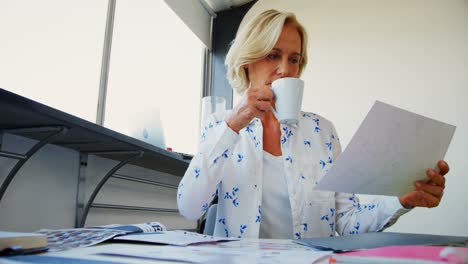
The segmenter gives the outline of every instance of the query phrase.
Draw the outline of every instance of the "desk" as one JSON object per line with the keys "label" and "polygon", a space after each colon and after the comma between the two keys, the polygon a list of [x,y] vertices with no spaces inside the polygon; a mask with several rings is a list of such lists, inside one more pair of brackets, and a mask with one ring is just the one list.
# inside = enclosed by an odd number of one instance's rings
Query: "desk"
{"label": "desk", "polygon": [[[65,148],[79,153],[79,157],[76,161],[78,170],[70,173],[75,173],[79,175],[78,186],[70,186],[73,191],[77,189],[76,213],[75,227],[84,227],[89,210],[94,207],[99,208],[132,210],[177,213],[177,208],[160,208],[129,206],[118,204],[95,204],[94,200],[108,179],[115,176],[116,172],[127,164],[135,165],[139,167],[172,175],[179,181],[189,164],[191,156],[168,151],[93,123],[63,112],[0,88],[0,146],[2,143],[1,136],[6,133],[38,141],[31,148],[23,153],[18,153],[4,150],[0,148],[0,157],[17,160],[11,170],[5,172],[5,176],[0,183],[0,203],[6,192],[18,173],[30,159],[46,145],[51,144]],[[94,155],[113,160],[118,161],[116,165],[102,175],[99,182],[88,191],[83,187],[86,179],[86,168],[88,164],[88,155]],[[176,189],[178,184],[168,184],[136,178],[127,177],[123,180],[166,187]],[[38,175],[31,175],[31,177],[38,177]],[[8,214],[4,210],[1,214]],[[52,170],[55,168],[46,168]]]}
{"label": "desk", "polygon": [[[328,252],[318,251],[295,243],[290,240],[264,239],[244,239],[239,241],[224,242],[213,244],[203,244],[194,246],[182,247],[141,244],[127,243],[105,243],[93,247],[81,248],[58,252],[44,253],[39,256],[52,257],[56,257],[77,258],[83,260],[95,260],[122,263],[178,263],[180,262],[158,260],[155,258],[161,258],[178,257],[186,263],[191,260],[197,263],[302,263],[327,263],[328,258],[323,258]],[[101,253],[135,254],[146,255],[152,255],[155,259],[149,259],[107,256],[99,255]],[[321,261],[313,262],[311,260],[321,257]]]}

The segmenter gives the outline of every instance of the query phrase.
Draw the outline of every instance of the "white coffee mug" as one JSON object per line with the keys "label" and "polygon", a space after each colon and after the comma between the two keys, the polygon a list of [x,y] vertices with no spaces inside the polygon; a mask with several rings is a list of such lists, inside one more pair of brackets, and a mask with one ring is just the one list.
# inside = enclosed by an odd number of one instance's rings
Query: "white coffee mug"
{"label": "white coffee mug", "polygon": [[279,122],[283,124],[289,125],[298,123],[302,102],[303,93],[304,87],[304,83],[301,79],[290,77],[275,80],[272,84],[272,88],[275,99],[275,109],[272,110]]}

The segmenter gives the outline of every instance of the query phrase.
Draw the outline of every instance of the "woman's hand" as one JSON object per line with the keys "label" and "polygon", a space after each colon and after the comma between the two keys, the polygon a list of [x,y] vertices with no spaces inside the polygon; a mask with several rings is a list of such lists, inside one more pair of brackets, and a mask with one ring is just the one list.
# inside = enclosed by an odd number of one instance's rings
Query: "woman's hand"
{"label": "woman's hand", "polygon": [[237,133],[251,122],[254,117],[262,118],[266,112],[270,111],[273,103],[273,93],[269,85],[262,85],[264,86],[253,88],[248,88],[245,92],[240,102],[231,112],[227,117],[226,120],[228,126]]}
{"label": "woman's hand", "polygon": [[418,207],[426,207],[430,208],[438,206],[444,193],[445,183],[445,179],[444,175],[449,172],[449,167],[447,163],[441,160],[437,164],[439,172],[429,168],[426,172],[428,179],[415,182],[415,187],[414,191],[408,193],[398,198],[403,207],[407,208]]}

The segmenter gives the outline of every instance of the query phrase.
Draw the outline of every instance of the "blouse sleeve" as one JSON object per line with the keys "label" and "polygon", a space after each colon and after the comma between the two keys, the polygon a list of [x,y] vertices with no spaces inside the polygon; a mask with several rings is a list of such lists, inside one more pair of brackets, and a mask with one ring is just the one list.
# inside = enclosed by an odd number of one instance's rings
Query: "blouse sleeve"
{"label": "blouse sleeve", "polygon": [[194,220],[200,218],[207,209],[212,200],[216,194],[217,187],[223,178],[223,173],[228,165],[234,148],[241,136],[229,128],[224,120],[218,120],[213,114],[208,120],[202,130],[201,136],[197,152],[192,159],[187,170],[178,186],[177,197],[177,201],[180,214],[189,219]]}
{"label": "blouse sleeve", "polygon": [[382,231],[395,223],[400,216],[411,210],[402,207],[397,197],[389,196],[382,196],[375,199],[370,203],[366,204],[361,204],[358,198],[354,194],[336,193],[336,212],[337,232],[341,235],[357,234],[361,233]]}

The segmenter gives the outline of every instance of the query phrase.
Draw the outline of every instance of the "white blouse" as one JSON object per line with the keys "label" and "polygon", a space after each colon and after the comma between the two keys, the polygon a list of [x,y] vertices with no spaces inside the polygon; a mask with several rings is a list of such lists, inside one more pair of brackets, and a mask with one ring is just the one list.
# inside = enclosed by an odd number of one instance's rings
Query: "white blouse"
{"label": "white blouse", "polygon": [[[218,205],[214,235],[219,236],[228,236],[242,238],[258,238],[262,219],[262,202],[264,181],[262,125],[258,118],[254,118],[251,123],[237,133],[228,127],[223,116],[211,115],[204,127],[199,146],[178,188],[177,197],[179,212],[188,219],[198,219],[205,213],[214,197],[218,194]],[[380,231],[394,223],[399,216],[408,211],[403,208],[396,197],[381,197],[368,204],[362,205],[354,194],[340,193],[315,190],[314,187],[319,179],[326,173],[341,152],[340,143],[332,123],[323,117],[312,113],[302,112],[298,124],[290,126],[281,124],[281,150],[285,176],[288,180],[287,189],[291,208],[292,224],[292,237],[297,238],[318,237],[355,234],[373,231]]]}

